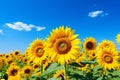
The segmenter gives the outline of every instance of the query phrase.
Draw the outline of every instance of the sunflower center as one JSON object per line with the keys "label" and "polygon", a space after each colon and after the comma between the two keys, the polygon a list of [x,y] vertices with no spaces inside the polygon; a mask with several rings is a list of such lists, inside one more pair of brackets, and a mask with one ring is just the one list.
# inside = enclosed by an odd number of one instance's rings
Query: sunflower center
{"label": "sunflower center", "polygon": [[6,58],[10,57],[8,56],[7,54]]}
{"label": "sunflower center", "polygon": [[67,53],[71,48],[71,43],[68,39],[64,38],[56,40],[55,44],[55,48],[58,53],[63,54]]}
{"label": "sunflower center", "polygon": [[17,51],[16,50],[15,55],[18,55],[20,53]]}
{"label": "sunflower center", "polygon": [[29,74],[30,73],[30,69],[26,69],[25,72],[25,74]]}
{"label": "sunflower center", "polygon": [[11,75],[14,76],[16,76],[18,72],[18,70],[14,69],[11,71]]}
{"label": "sunflower center", "polygon": [[91,42],[89,42],[86,44],[86,48],[90,50],[93,49],[93,43]]}
{"label": "sunflower center", "polygon": [[8,61],[8,64],[10,64],[14,61]]}
{"label": "sunflower center", "polygon": [[106,55],[105,54],[104,59],[106,63],[112,63],[113,61],[113,59],[110,55]]}
{"label": "sunflower center", "polygon": [[95,56],[95,53],[93,53],[92,56]]}
{"label": "sunflower center", "polygon": [[39,65],[35,65],[34,68],[34,69],[39,68]]}
{"label": "sunflower center", "polygon": [[42,46],[38,46],[36,49],[36,53],[38,57],[41,57],[44,53],[43,47]]}

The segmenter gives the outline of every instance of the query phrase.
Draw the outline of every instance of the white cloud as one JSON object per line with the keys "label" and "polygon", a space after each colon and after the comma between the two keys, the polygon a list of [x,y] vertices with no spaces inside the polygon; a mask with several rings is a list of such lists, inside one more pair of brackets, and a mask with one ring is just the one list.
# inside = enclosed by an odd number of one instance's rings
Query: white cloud
{"label": "white cloud", "polygon": [[89,12],[88,16],[93,18],[99,16],[100,15],[105,11],[96,10],[98,11]]}
{"label": "white cloud", "polygon": [[10,28],[16,30],[21,31],[25,30],[26,31],[30,31],[34,28],[38,29],[36,30],[38,31],[43,30],[45,27],[36,26],[32,24],[28,24],[21,22],[15,22],[13,23],[6,23],[5,25]]}
{"label": "white cloud", "polygon": [[37,31],[40,31],[46,29],[46,27],[36,27]]}
{"label": "white cloud", "polygon": [[3,30],[1,28],[0,30],[0,34],[3,34]]}
{"label": "white cloud", "polygon": [[109,15],[110,14],[106,13],[101,15],[102,17],[105,16]]}

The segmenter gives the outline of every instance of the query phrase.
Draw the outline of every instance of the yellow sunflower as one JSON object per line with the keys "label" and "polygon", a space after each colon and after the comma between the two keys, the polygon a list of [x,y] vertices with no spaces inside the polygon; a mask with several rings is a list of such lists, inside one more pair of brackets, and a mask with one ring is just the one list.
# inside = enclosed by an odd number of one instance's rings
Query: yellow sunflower
{"label": "yellow sunflower", "polygon": [[8,58],[6,61],[7,66],[8,65],[12,65],[10,64],[15,63],[13,59],[12,58]]}
{"label": "yellow sunflower", "polygon": [[15,50],[13,53],[14,56],[16,56],[20,54],[20,51],[19,50]]}
{"label": "yellow sunflower", "polygon": [[36,64],[38,63],[34,64],[33,65],[33,70],[36,70],[40,68],[40,64]]}
{"label": "yellow sunflower", "polygon": [[96,57],[96,50],[92,50],[87,53],[89,54],[86,54],[88,60],[94,60]]}
{"label": "yellow sunflower", "polygon": [[33,71],[33,70],[32,66],[24,66],[22,70],[21,74],[23,78],[29,78],[31,75]]}
{"label": "yellow sunflower", "polygon": [[116,49],[116,47],[114,43],[112,41],[108,40],[104,40],[98,44],[97,49],[98,50],[108,47],[110,47],[112,49]]}
{"label": "yellow sunflower", "polygon": [[45,49],[44,51],[45,45],[45,41],[38,39],[35,40],[31,43],[29,48],[27,49],[28,53],[28,58],[29,56],[30,60],[33,60],[33,62],[38,63],[40,63],[41,65],[42,61],[46,58]]}
{"label": "yellow sunflower", "polygon": [[46,58],[46,59],[45,61],[44,59],[43,68],[45,71],[50,65],[52,63],[50,58]]}
{"label": "yellow sunflower", "polygon": [[117,51],[114,49],[108,48],[104,48],[100,50],[99,50],[96,55],[97,56],[97,60],[98,64],[102,66],[104,70],[105,69],[106,70],[107,69],[112,70],[110,69],[114,69],[118,67],[118,57],[119,59]]}
{"label": "yellow sunflower", "polygon": [[10,56],[11,55],[7,54],[5,56],[6,59],[10,58]]}
{"label": "yellow sunflower", "polygon": [[8,80],[21,80],[20,73],[20,68],[19,67],[14,65],[15,66],[10,66],[7,71],[8,76]]}
{"label": "yellow sunflower", "polygon": [[33,65],[33,63],[34,63],[32,59],[31,60],[27,60],[26,64],[27,62],[27,65]]}
{"label": "yellow sunflower", "polygon": [[120,42],[120,32],[118,35],[117,33],[116,40],[119,44]]}
{"label": "yellow sunflower", "polygon": [[76,37],[79,35],[75,34],[74,33],[73,29],[72,31],[71,28],[68,27],[64,28],[64,26],[60,26],[62,27],[57,28],[54,30],[52,30],[52,31],[47,39],[48,40],[48,44],[46,50],[47,52],[48,50],[49,55],[51,58],[51,60],[58,61],[58,63],[62,64],[67,63],[72,60],[75,59],[76,59],[77,54],[78,56],[78,51],[80,47],[79,48],[80,41],[81,40]]}
{"label": "yellow sunflower", "polygon": [[97,49],[96,48],[96,40],[94,38],[90,37],[88,38],[86,38],[83,44],[83,47],[86,52],[93,50]]}

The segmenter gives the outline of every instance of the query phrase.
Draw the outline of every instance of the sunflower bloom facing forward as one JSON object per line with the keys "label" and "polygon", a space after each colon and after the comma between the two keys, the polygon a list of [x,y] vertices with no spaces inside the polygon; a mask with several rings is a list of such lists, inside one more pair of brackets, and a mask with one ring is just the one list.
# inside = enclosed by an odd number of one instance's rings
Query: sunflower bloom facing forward
{"label": "sunflower bloom facing forward", "polygon": [[79,35],[75,34],[74,36],[74,31],[70,29],[72,28],[67,27],[65,29],[64,26],[60,26],[62,27],[57,28],[51,32],[49,37],[47,39],[48,41],[47,50],[49,53],[50,58],[51,56],[51,60],[54,60],[61,64],[67,63],[72,60],[75,59],[78,54],[79,47],[80,41],[77,37]]}
{"label": "sunflower bloom facing forward", "polygon": [[88,38],[86,38],[83,44],[83,47],[86,52],[93,50],[97,49],[96,48],[96,40],[94,38],[90,37]]}
{"label": "sunflower bloom facing forward", "polygon": [[118,54],[116,50],[114,49],[109,48],[105,48],[100,50],[99,50],[96,55],[97,56],[97,60],[98,64],[102,66],[104,70],[105,69],[106,70],[107,69],[112,70],[110,69],[114,69],[118,67]]}
{"label": "sunflower bloom facing forward", "polygon": [[15,66],[10,66],[7,71],[8,76],[8,80],[21,80],[20,75],[20,68],[19,67],[14,65]]}
{"label": "sunflower bloom facing forward", "polygon": [[29,48],[27,49],[28,51],[28,57],[29,57],[31,61],[32,59],[34,63],[37,63],[42,64],[42,61],[46,58],[45,49],[44,51],[45,43],[43,40],[37,39],[35,40],[31,43]]}
{"label": "sunflower bloom facing forward", "polygon": [[31,75],[33,71],[33,70],[32,66],[24,66],[22,70],[21,74],[23,78],[29,78]]}

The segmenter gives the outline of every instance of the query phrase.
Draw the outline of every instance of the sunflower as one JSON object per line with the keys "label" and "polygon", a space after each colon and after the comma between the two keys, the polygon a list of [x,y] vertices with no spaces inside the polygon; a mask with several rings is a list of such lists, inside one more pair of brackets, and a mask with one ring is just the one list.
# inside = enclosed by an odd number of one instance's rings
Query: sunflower
{"label": "sunflower", "polygon": [[44,59],[43,68],[45,71],[50,65],[52,63],[50,58],[48,56],[48,59],[47,57],[45,61]]}
{"label": "sunflower", "polygon": [[0,54],[0,58],[1,57],[4,55]]}
{"label": "sunflower", "polygon": [[90,37],[88,38],[86,38],[83,44],[83,47],[86,52],[93,50],[97,49],[96,48],[96,40],[94,38]]}
{"label": "sunflower", "polygon": [[36,70],[40,68],[40,64],[33,64],[33,70]]}
{"label": "sunflower", "polygon": [[7,71],[8,76],[8,80],[21,80],[20,75],[20,68],[19,67],[14,65],[15,66],[10,66]]}
{"label": "sunflower", "polygon": [[15,62],[14,61],[12,58],[8,58],[6,61],[7,66],[8,65],[10,65]]}
{"label": "sunflower", "polygon": [[117,43],[120,43],[120,32],[118,35],[117,33],[116,39]]}
{"label": "sunflower", "polygon": [[29,48],[27,49],[28,53],[28,58],[29,56],[30,60],[34,60],[32,61],[36,63],[42,64],[42,61],[46,58],[45,49],[44,51],[45,45],[45,41],[38,39],[35,40],[31,43]]}
{"label": "sunflower", "polygon": [[112,49],[116,49],[116,47],[114,43],[112,41],[108,40],[103,40],[102,42],[98,44],[97,49],[98,50],[108,47],[110,47]]}
{"label": "sunflower", "polygon": [[20,51],[19,50],[15,50],[13,53],[14,57],[16,57],[20,55]]}
{"label": "sunflower", "polygon": [[6,54],[8,55],[5,55],[6,60],[7,59],[10,58],[10,55]]}
{"label": "sunflower", "polygon": [[21,73],[23,78],[29,78],[31,75],[33,71],[33,70],[32,66],[24,66]]}
{"label": "sunflower", "polygon": [[78,56],[78,51],[80,47],[79,48],[80,41],[81,40],[76,37],[79,35],[75,34],[74,36],[74,31],[70,29],[72,28],[67,27],[65,29],[64,26],[60,26],[62,27],[57,28],[54,30],[52,30],[52,31],[47,39],[48,40],[48,44],[46,48],[46,52],[47,50],[49,54],[49,58],[50,56],[52,61],[53,60],[56,61],[61,64],[67,63],[71,60],[76,59],[77,54]]}
{"label": "sunflower", "polygon": [[9,53],[10,57],[14,57],[13,53]]}
{"label": "sunflower", "polygon": [[118,67],[118,54],[116,50],[114,49],[108,48],[104,48],[100,50],[99,50],[96,55],[97,56],[97,60],[98,64],[102,66],[104,70],[105,69],[106,70],[107,69],[112,70],[110,69],[114,69]]}
{"label": "sunflower", "polygon": [[88,60],[94,60],[96,57],[96,50],[92,50],[87,53],[89,54],[86,54]]}
{"label": "sunflower", "polygon": [[34,63],[32,59],[31,60],[27,60],[26,64],[27,62],[27,65],[33,65],[33,63]]}

